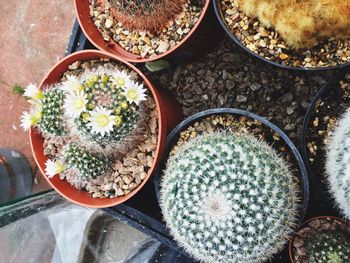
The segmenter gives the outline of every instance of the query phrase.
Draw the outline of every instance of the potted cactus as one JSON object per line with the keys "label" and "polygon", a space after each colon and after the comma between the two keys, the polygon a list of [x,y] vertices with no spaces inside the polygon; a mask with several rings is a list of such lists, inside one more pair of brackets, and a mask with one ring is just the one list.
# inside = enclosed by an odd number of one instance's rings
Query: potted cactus
{"label": "potted cactus", "polygon": [[332,204],[331,196],[328,191],[331,190],[333,198],[337,195],[334,183],[335,176],[337,176],[337,171],[331,170],[332,163],[332,156],[335,150],[335,137],[333,137],[334,132],[339,131],[341,119],[348,110],[350,103],[350,74],[341,74],[334,77],[324,85],[313,99],[305,116],[302,133],[302,153],[305,157],[306,163],[312,183],[313,196],[311,200],[317,208],[319,214],[337,215],[338,211]]}
{"label": "potted cactus", "polygon": [[322,216],[313,218],[305,222],[298,232],[294,236],[289,245],[290,262],[317,263],[341,263],[350,262],[350,230],[349,223],[338,218]]}
{"label": "potted cactus", "polygon": [[280,67],[292,69],[327,69],[337,67],[343,67],[350,64],[350,24],[349,15],[350,5],[348,1],[325,0],[320,1],[316,0],[297,1],[287,0],[280,1],[274,0],[228,0],[220,1],[216,0],[215,4],[217,16],[226,31],[237,44],[252,55],[269,63]]}
{"label": "potted cactus", "polygon": [[177,121],[180,115],[175,106],[173,113],[168,115],[166,121],[163,115],[169,111],[160,107],[172,108],[173,104],[170,100],[165,107],[164,100],[166,96],[155,90],[148,80],[133,66],[125,62],[113,60],[106,53],[95,51],[82,51],[67,57],[54,67],[38,88],[30,84],[26,89],[24,95],[32,105],[30,111],[23,114],[22,119],[22,127],[30,131],[31,144],[35,158],[40,169],[50,183],[57,191],[70,200],[79,204],[95,207],[103,207],[115,205],[128,199],[141,188],[150,176],[161,153],[167,130],[172,123]]}
{"label": "potted cactus", "polygon": [[[162,58],[173,61],[181,61],[190,59],[199,53],[207,51],[214,46],[223,34],[221,29],[216,23],[212,23],[215,19],[214,12],[209,0],[204,1],[188,0],[156,0],[128,1],[106,0],[91,0],[87,1],[79,0],[75,0],[75,5],[78,19],[81,27],[85,34],[94,45],[101,49],[125,59],[131,62],[144,62],[158,60]],[[212,41],[204,41],[209,34],[215,37]]]}
{"label": "potted cactus", "polygon": [[[165,222],[175,240],[191,255],[196,259],[205,262],[262,262],[275,256],[282,251],[286,243],[303,216],[308,198],[307,186],[308,182],[304,167],[299,154],[289,139],[276,127],[260,117],[244,111],[232,109],[216,109],[200,113],[191,117],[176,127],[170,135],[166,154],[160,166],[158,176],[155,180],[159,200]],[[274,148],[269,143],[273,137],[278,141]]]}

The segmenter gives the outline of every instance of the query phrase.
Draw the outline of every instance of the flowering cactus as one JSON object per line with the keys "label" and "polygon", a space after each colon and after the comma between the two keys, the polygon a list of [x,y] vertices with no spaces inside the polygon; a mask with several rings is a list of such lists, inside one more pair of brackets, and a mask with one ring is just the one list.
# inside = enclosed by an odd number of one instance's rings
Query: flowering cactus
{"label": "flowering cactus", "polygon": [[118,22],[122,22],[124,26],[132,30],[143,30],[156,31],[161,29],[166,26],[169,21],[173,20],[176,16],[180,14],[183,9],[185,1],[183,0],[138,0],[134,1],[130,0],[104,0],[100,2],[102,2],[105,6],[110,8],[110,12]]}
{"label": "flowering cactus", "polygon": [[179,147],[175,154],[169,158],[161,184],[160,203],[166,223],[174,237],[187,252],[203,262],[261,262],[269,258],[282,249],[288,238],[292,234],[298,212],[298,188],[294,182],[292,174],[284,160],[276,154],[270,146],[250,135],[217,132],[212,134],[201,135]]}
{"label": "flowering cactus", "polygon": [[75,142],[70,146],[55,160],[49,160],[46,164],[46,174],[50,177],[63,172],[71,167],[79,171],[81,177],[89,177],[94,178],[105,173],[108,170],[106,166],[112,148],[114,153],[129,144],[138,145],[137,136],[142,133],[146,115],[144,103],[146,99],[146,91],[141,84],[132,80],[131,75],[124,71],[114,71],[100,67],[95,70],[86,70],[80,77],[68,76],[64,82],[51,86],[45,87],[43,91],[31,84],[26,88],[24,95],[32,105],[31,111],[24,113],[21,119],[21,126],[26,130],[33,126],[46,135],[60,136],[68,143]]}
{"label": "flowering cactus", "polygon": [[347,112],[340,120],[336,128],[328,145],[328,150],[326,160],[326,171],[328,178],[329,185],[329,189],[338,206],[344,215],[350,220],[350,112]]}
{"label": "flowering cactus", "polygon": [[345,39],[349,38],[350,32],[350,5],[349,1],[337,0],[306,0],[302,1],[290,0],[237,0],[241,10],[249,16],[254,17],[256,16],[263,25],[269,28],[273,27],[289,45],[294,48],[310,48],[318,44],[321,41],[333,37],[340,39]]}
{"label": "flowering cactus", "polygon": [[347,233],[339,231],[329,231],[324,233],[318,234],[314,236],[308,240],[307,245],[308,258],[308,262],[313,263],[335,263],[350,262],[350,237]]}

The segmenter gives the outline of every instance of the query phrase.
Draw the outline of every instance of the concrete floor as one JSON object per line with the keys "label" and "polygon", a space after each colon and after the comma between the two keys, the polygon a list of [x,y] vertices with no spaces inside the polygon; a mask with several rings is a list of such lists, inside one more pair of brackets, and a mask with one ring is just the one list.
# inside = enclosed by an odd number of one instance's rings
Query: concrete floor
{"label": "concrete floor", "polygon": [[[49,0],[30,0],[10,1],[2,0],[0,3],[0,27],[1,31],[0,38],[1,47],[0,60],[0,147],[13,148],[23,153],[28,159],[34,171],[36,167],[29,144],[28,134],[24,132],[20,126],[20,117],[23,111],[29,107],[26,101],[20,96],[11,92],[10,86],[16,84],[24,86],[32,82],[38,84],[49,70],[64,54],[75,18],[73,0],[63,0],[57,1]],[[49,187],[40,174],[37,172],[35,176],[35,183],[33,187],[33,192],[37,192],[48,188]]]}

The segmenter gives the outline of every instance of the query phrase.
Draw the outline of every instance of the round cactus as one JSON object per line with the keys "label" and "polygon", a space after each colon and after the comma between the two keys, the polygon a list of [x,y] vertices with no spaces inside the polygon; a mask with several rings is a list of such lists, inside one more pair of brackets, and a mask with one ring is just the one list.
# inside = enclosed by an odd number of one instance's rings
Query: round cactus
{"label": "round cactus", "polygon": [[350,262],[350,236],[343,232],[339,231],[329,231],[324,233],[315,235],[307,242],[308,260],[309,263],[341,263]]}
{"label": "round cactus", "polygon": [[[166,26],[168,22],[174,19],[183,9],[185,1],[183,0],[120,0],[108,0],[107,2],[111,13],[118,22],[122,22],[124,26],[132,30],[143,30],[156,31],[161,29]],[[103,3],[107,0],[103,0],[102,3]]]}
{"label": "round cactus", "polygon": [[[132,132],[139,132],[139,127],[143,122],[145,117],[144,106],[141,101],[145,100],[145,91],[142,84],[132,81],[129,75],[125,72],[120,71],[114,72],[101,68],[97,70],[85,73],[80,79],[72,77],[66,83],[62,84],[67,92],[64,106],[66,113],[72,117],[73,121],[77,126],[78,133],[99,144],[105,145],[118,142],[123,139]],[[79,89],[71,94],[76,86],[71,83],[77,83]],[[76,110],[77,114],[73,114]]]}
{"label": "round cactus", "polygon": [[176,240],[194,257],[205,262],[261,262],[273,256],[276,252],[280,251],[292,233],[297,219],[299,199],[298,188],[286,163],[267,143],[260,141],[251,135],[216,132],[199,136],[182,145],[169,159],[162,179],[160,201],[165,220]]}
{"label": "round cactus", "polygon": [[63,154],[64,162],[67,168],[74,168],[79,171],[80,175],[83,177],[88,177],[95,178],[99,176],[104,175],[107,169],[107,165],[108,161],[104,158],[95,156],[87,152],[82,148],[78,147],[75,145],[69,145]]}
{"label": "round cactus", "polygon": [[347,112],[340,120],[336,128],[328,145],[328,148],[326,162],[326,167],[327,177],[329,184],[329,189],[338,206],[344,215],[350,220],[350,112]]}

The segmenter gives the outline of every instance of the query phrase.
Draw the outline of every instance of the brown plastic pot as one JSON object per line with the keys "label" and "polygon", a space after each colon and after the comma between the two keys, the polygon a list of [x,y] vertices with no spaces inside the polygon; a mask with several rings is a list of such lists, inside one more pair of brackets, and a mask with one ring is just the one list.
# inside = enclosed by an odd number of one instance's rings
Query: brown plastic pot
{"label": "brown plastic pot", "polygon": [[117,60],[126,65],[138,73],[143,80],[153,96],[156,105],[158,116],[158,138],[156,152],[152,166],[143,182],[134,190],[125,196],[112,198],[92,198],[88,192],[78,190],[71,185],[65,180],[61,180],[57,175],[51,179],[46,178],[44,171],[47,158],[44,154],[43,144],[44,140],[42,136],[36,132],[35,128],[32,128],[29,133],[31,147],[36,162],[41,172],[50,185],[61,195],[72,202],[81,205],[96,208],[111,207],[126,201],[138,192],[146,183],[152,174],[160,158],[164,148],[167,135],[171,130],[182,118],[182,114],[180,109],[176,102],[170,98],[168,94],[164,91],[156,89],[144,75],[133,65],[121,59],[117,59],[102,51],[92,50],[86,50],[74,53],[62,59],[59,63],[55,65],[42,81],[39,88],[54,83],[59,82],[64,72],[68,71],[68,66],[76,61],[80,61],[103,58],[108,58],[112,60]]}
{"label": "brown plastic pot", "polygon": [[139,55],[136,55],[124,50],[119,44],[112,40],[108,42],[105,41],[95,25],[90,15],[89,4],[89,0],[75,0],[75,8],[77,17],[80,25],[85,35],[94,46],[101,50],[103,50],[127,61],[132,62],[148,62],[162,59],[172,62],[178,62],[187,61],[206,53],[214,47],[224,36],[224,32],[217,21],[211,0],[206,0],[201,16],[189,33],[173,48],[161,54],[151,58],[143,58]]}
{"label": "brown plastic pot", "polygon": [[[298,231],[302,230],[303,228],[307,227],[310,222],[317,219],[326,220],[333,220],[338,221],[347,225],[349,225],[350,223],[350,222],[347,221],[339,218],[338,217],[330,216],[317,216],[319,217],[314,217],[307,220],[301,225]],[[289,246],[289,254],[290,262],[293,263],[299,263],[295,261],[294,261],[293,257],[293,253],[292,248],[294,240],[295,234],[291,240],[290,239]]]}

